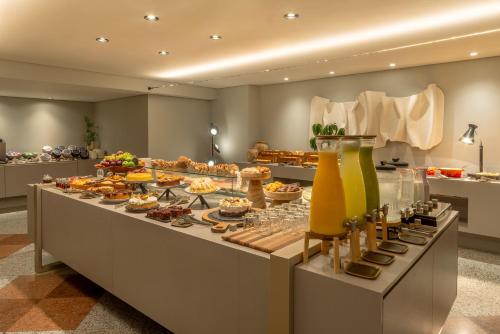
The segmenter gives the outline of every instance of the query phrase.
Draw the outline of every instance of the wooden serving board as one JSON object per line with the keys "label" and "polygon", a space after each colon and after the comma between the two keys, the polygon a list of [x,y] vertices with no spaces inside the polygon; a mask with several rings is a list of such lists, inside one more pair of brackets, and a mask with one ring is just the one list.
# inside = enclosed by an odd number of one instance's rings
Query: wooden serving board
{"label": "wooden serving board", "polygon": [[279,233],[273,234],[269,236],[264,236],[252,229],[248,229],[250,230],[246,230],[233,233],[227,236],[223,236],[222,238],[227,241],[262,251],[267,253],[271,253],[284,247],[303,238],[305,234],[301,233],[287,234]]}

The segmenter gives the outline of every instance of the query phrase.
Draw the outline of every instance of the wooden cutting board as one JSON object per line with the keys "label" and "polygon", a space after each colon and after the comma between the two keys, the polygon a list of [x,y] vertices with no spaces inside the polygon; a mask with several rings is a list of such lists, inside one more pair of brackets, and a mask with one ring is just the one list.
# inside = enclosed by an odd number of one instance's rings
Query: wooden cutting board
{"label": "wooden cutting board", "polygon": [[247,230],[236,232],[226,236],[222,236],[223,240],[224,240],[248,247],[269,253],[273,253],[273,252],[282,248],[292,243],[302,239],[305,235],[302,233],[279,233],[273,234],[269,236],[264,236],[254,230]]}

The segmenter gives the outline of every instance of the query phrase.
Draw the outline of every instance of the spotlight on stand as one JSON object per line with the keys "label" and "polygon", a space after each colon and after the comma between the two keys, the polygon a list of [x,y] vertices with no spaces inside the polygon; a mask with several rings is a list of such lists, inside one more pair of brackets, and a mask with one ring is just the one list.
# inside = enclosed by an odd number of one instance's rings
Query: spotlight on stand
{"label": "spotlight on stand", "polygon": [[215,161],[214,152],[217,152],[219,155],[220,153],[220,149],[218,145],[214,143],[214,138],[217,134],[218,136],[219,131],[218,127],[213,123],[210,123],[209,134],[210,132],[211,138],[211,157],[208,163],[209,166],[213,166],[215,165]]}
{"label": "spotlight on stand", "polygon": [[213,123],[211,123],[210,126],[210,133],[212,136],[216,136],[217,135],[219,131],[217,126]]}
{"label": "spotlight on stand", "polygon": [[[470,124],[469,123],[468,128],[464,134],[459,139],[459,141],[468,145],[470,145],[474,144],[475,140],[475,136],[477,135],[477,130],[478,126],[474,124]],[[480,172],[483,172],[483,149],[484,149],[483,145],[482,140],[480,140],[479,153],[479,168]]]}

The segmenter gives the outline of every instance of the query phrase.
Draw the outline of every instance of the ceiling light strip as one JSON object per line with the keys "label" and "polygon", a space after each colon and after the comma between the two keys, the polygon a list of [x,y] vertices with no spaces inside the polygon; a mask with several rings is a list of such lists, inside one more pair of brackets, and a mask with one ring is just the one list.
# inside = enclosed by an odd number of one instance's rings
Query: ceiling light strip
{"label": "ceiling light strip", "polygon": [[[379,50],[364,52],[343,57],[328,58],[328,61],[346,60],[355,57],[367,56],[375,54],[383,53],[417,47],[446,42],[454,40],[458,40],[472,37],[500,32],[500,28],[483,31],[463,35],[459,35],[441,39],[418,43],[401,46]],[[245,76],[252,75],[261,74],[262,70],[258,72],[249,72],[235,75],[215,77],[201,80],[196,80],[195,83],[198,84],[216,80],[233,79]],[[294,70],[302,68],[306,66],[315,65],[319,64],[315,61],[291,66],[269,69],[264,70],[265,73],[289,70]]]}
{"label": "ceiling light strip", "polygon": [[368,30],[365,30],[347,34],[334,36],[295,44],[291,46],[263,51],[236,57],[228,58],[213,62],[200,64],[164,72],[159,76],[167,78],[177,78],[224,69],[286,57],[347,45],[370,41],[432,29],[436,29],[455,24],[469,22],[479,19],[490,17],[500,14],[500,2],[495,2],[482,5],[471,6],[462,8],[462,9],[405,21]]}

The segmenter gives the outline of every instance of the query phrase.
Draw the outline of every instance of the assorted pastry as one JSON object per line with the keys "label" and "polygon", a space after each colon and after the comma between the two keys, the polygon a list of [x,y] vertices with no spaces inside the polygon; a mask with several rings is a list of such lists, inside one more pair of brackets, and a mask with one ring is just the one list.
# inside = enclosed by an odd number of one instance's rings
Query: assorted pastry
{"label": "assorted pastry", "polygon": [[131,190],[125,189],[121,189],[119,190],[115,190],[111,192],[108,192],[103,194],[103,198],[109,200],[128,200],[131,198],[132,192]]}
{"label": "assorted pastry", "polygon": [[91,187],[96,185],[95,179],[91,177],[72,177],[74,178],[69,178],[69,184],[71,188],[81,190],[87,190]]}
{"label": "assorted pastry", "polygon": [[185,178],[182,176],[170,174],[162,174],[157,177],[157,183],[156,181],[157,186],[162,187],[167,187],[176,186],[180,185],[181,181]]}
{"label": "assorted pastry", "polygon": [[252,203],[247,198],[233,197],[230,197],[219,200],[219,211],[221,215],[234,216],[242,216],[251,209]]}
{"label": "assorted pastry", "polygon": [[158,199],[155,194],[132,194],[130,198],[126,207],[129,210],[147,210],[156,208],[159,206]]}
{"label": "assorted pastry", "polygon": [[285,184],[281,182],[277,181],[276,181],[266,185],[265,189],[269,192],[288,193],[293,192],[297,192],[301,191],[301,189],[300,185],[296,183],[290,184]]}
{"label": "assorted pastry", "polygon": [[261,166],[257,166],[255,167],[250,167],[244,168],[241,172],[241,176],[244,177],[269,177],[271,173],[270,169],[267,167]]}
{"label": "assorted pastry", "polygon": [[170,206],[168,207],[160,208],[148,211],[146,217],[155,219],[164,220],[164,221],[186,215],[191,214],[191,210],[188,208],[184,208],[181,206]]}
{"label": "assorted pastry", "polygon": [[203,178],[197,178],[193,179],[189,187],[188,191],[194,193],[200,194],[209,193],[215,192],[217,189],[216,185],[214,183],[210,178],[206,177],[201,177]]}
{"label": "assorted pastry", "polygon": [[222,176],[236,176],[237,172],[239,171],[239,167],[235,164],[217,164],[213,166],[209,166],[207,163],[201,162],[195,162],[185,156],[181,156],[175,161],[171,161],[160,159],[156,159],[152,160],[152,166],[161,169],[169,171],[180,171],[201,174],[206,174]]}

